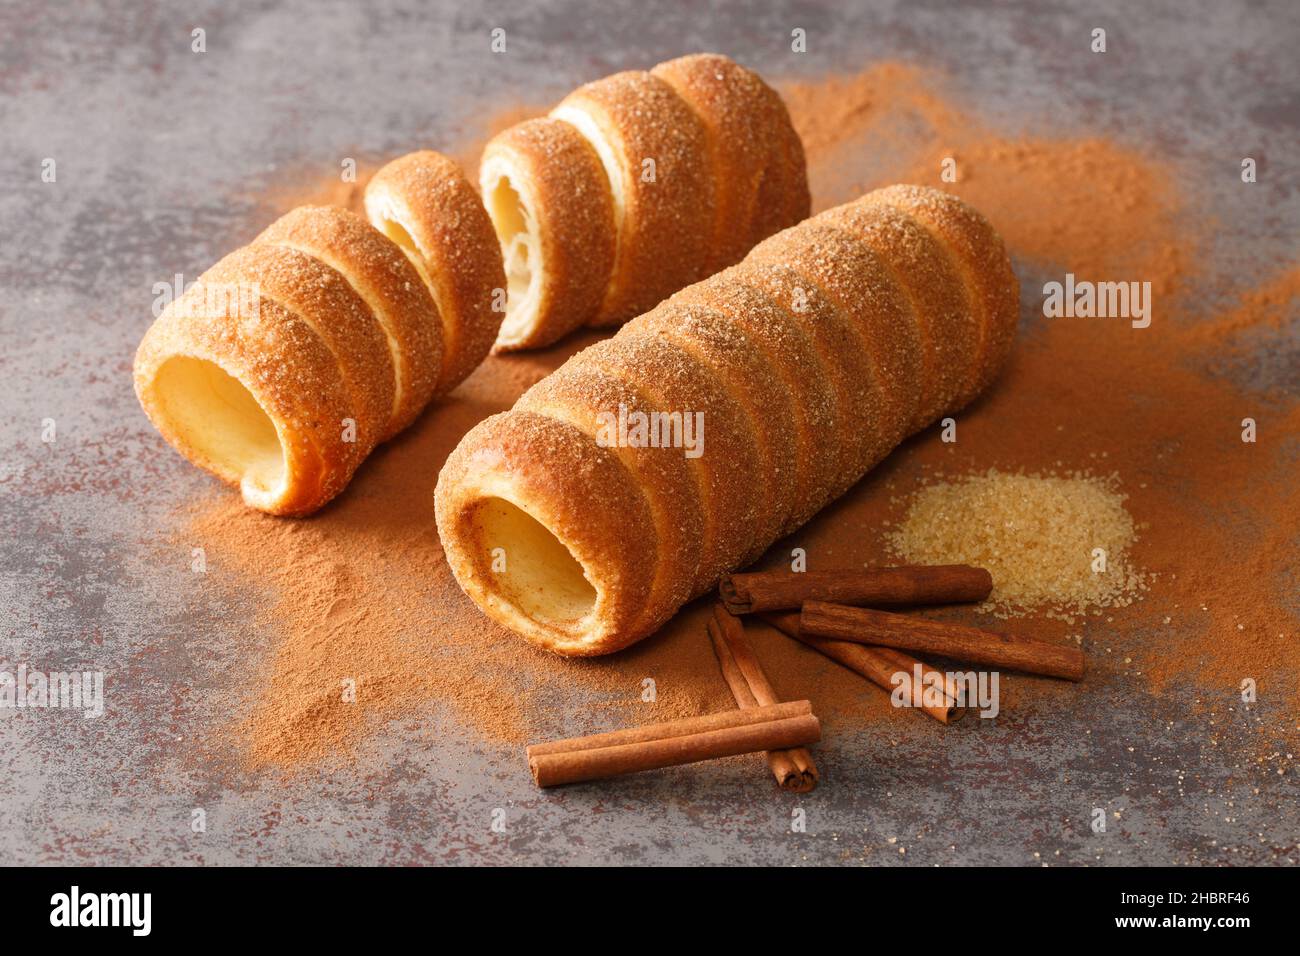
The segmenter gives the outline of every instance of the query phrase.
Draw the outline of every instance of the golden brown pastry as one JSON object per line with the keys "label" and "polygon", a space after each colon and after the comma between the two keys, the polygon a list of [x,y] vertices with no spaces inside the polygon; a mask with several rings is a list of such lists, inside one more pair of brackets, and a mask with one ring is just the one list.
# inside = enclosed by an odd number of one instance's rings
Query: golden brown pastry
{"label": "golden brown pastry", "polygon": [[567,655],[615,652],[655,631],[688,599],[713,587],[722,573],[742,566],[843,492],[905,437],[959,408],[990,380],[1005,359],[1018,319],[1018,286],[1001,241],[979,214],[952,196],[916,187],[891,187],[804,222],[758,245],[741,264],[683,290],[606,341],[583,351],[524,395],[513,410],[492,417],[471,431],[447,460],[436,490],[436,522],[457,582],[489,616],[544,647]]}
{"label": "golden brown pastry", "polygon": [[499,238],[511,281],[508,314],[496,346],[500,350],[546,345],[579,325],[613,326],[649,309],[677,290],[741,258],[756,242],[808,215],[809,199],[803,150],[781,99],[757,75],[717,54],[700,54],[662,63],[650,71],[627,71],[581,86],[552,110],[548,118],[513,126],[487,145],[480,172],[480,186]]}
{"label": "golden brown pastry", "polygon": [[708,135],[699,117],[670,85],[645,71],[626,71],[580,87],[564,99],[549,115],[571,125],[591,143],[605,168],[611,190],[618,241],[613,271],[600,308],[591,325],[614,326],[658,303],[673,291],[707,274],[714,207],[714,178],[708,163]]}
{"label": "golden brown pastry", "polygon": [[782,99],[759,76],[720,54],[704,53],[685,56],[659,64],[650,73],[668,83],[689,104],[705,126],[711,175],[715,188],[714,226],[705,276],[740,261],[755,243],[808,217],[810,206],[804,151]]}
{"label": "golden brown pastry", "polygon": [[426,150],[405,155],[385,165],[368,182],[364,196],[365,210],[372,225],[403,249],[433,295],[441,320],[443,349],[441,370],[435,394],[445,394],[466,378],[490,352],[506,311],[506,282],[499,247],[494,255],[487,250],[497,245],[494,229],[475,190],[453,161],[435,152]]}
{"label": "golden brown pastry", "polygon": [[255,245],[280,245],[302,252],[339,273],[362,298],[385,335],[395,373],[394,401],[388,429],[380,440],[385,440],[411,424],[433,397],[441,373],[443,346],[441,325],[431,293],[403,252],[357,215],[335,206],[301,206],[281,217],[256,238]]}
{"label": "golden brown pastry", "polygon": [[306,515],[338,495],[373,448],[411,423],[434,396],[450,390],[487,355],[502,314],[492,309],[493,289],[500,300],[505,286],[499,248],[486,213],[456,166],[434,153],[420,153],[397,160],[379,172],[374,202],[377,222],[406,245],[396,244],[352,212],[328,207],[300,207],[278,220],[253,242],[222,259],[164,311],[142,340],[135,359],[134,382],[144,410],[163,436],[191,461],[239,488],[249,506],[278,515]]}
{"label": "golden brown pastry", "polygon": [[480,183],[483,199],[500,240],[508,283],[508,310],[494,346],[499,351],[540,347],[554,342],[585,323],[600,308],[613,269],[617,240],[614,207],[609,180],[594,148],[573,126],[558,119],[540,118],[517,124],[494,138],[485,149],[480,166]]}

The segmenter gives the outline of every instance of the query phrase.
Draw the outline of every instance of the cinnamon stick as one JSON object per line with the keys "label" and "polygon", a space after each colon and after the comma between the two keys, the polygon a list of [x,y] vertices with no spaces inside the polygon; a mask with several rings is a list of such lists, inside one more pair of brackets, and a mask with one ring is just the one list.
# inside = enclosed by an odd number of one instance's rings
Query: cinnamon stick
{"label": "cinnamon stick", "polygon": [[[771,612],[760,615],[766,622],[849,669],[855,671],[891,694],[899,686],[905,687],[909,698],[915,693],[922,701],[925,684],[944,687],[946,701],[942,704],[923,704],[920,709],[943,724],[954,723],[965,715],[965,706],[959,706],[954,689],[946,676],[904,653],[888,649],[826,639],[802,632],[799,624],[800,614],[793,612]],[[916,666],[922,667],[922,688],[914,688]],[[894,677],[901,672],[906,675],[906,680],[895,684]]]}
{"label": "cinnamon stick", "polygon": [[533,745],[527,748],[530,769],[538,786],[549,787],[746,753],[786,749],[819,741],[820,725],[807,700],[730,711],[606,733]]}
{"label": "cinnamon stick", "polygon": [[864,569],[794,572],[781,570],[727,575],[719,584],[719,594],[732,615],[796,608],[811,600],[824,601],[848,605],[886,606],[954,603],[982,601],[992,592],[992,578],[987,570],[966,565],[881,567]]}
{"label": "cinnamon stick", "polygon": [[1084,674],[1084,656],[1081,650],[1022,636],[984,630],[968,626],[879,611],[818,602],[804,604],[800,617],[800,632],[839,641],[881,646],[948,657],[958,660],[1078,681]]}
{"label": "cinnamon stick", "polygon": [[[778,699],[744,635],[743,624],[718,603],[714,608],[714,616],[706,624],[722,672],[739,708],[751,708],[778,703]],[[818,781],[818,771],[807,748],[800,747],[792,749],[767,751],[766,760],[781,789],[791,792],[804,793],[815,789]]]}

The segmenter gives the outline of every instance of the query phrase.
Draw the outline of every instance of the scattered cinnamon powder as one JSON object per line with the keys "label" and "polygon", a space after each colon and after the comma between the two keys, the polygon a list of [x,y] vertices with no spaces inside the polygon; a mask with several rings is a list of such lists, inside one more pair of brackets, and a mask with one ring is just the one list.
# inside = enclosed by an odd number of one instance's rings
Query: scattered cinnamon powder
{"label": "scattered cinnamon powder", "polygon": [[1010,473],[989,469],[986,473],[925,485],[912,498],[901,526],[887,537],[891,548],[906,564],[967,564],[989,570],[995,589],[981,608],[1004,618],[1009,610],[1033,610],[1074,624],[1076,616],[1129,605],[1147,585],[1144,576],[1130,565],[1129,551],[1137,535],[1115,475],[1097,477],[1077,472],[1063,476]]}
{"label": "scattered cinnamon powder", "polygon": [[[1291,564],[1300,502],[1292,442],[1300,423],[1295,394],[1253,389],[1251,330],[1277,327],[1295,313],[1296,269],[1291,264],[1277,277],[1235,277],[1237,305],[1225,311],[1191,293],[1212,277],[1198,230],[1213,211],[1183,205],[1199,192],[1157,155],[1094,135],[1064,138],[1005,134],[984,124],[931,73],[913,66],[885,62],[856,75],[782,87],[807,148],[816,209],[892,181],[949,187],[982,210],[1006,239],[1025,291],[1021,336],[1007,372],[987,396],[959,414],[955,444],[928,434],[907,443],[841,500],[768,554],[765,565],[785,563],[791,547],[806,548],[810,567],[849,567],[888,560],[884,532],[902,520],[900,497],[943,474],[1115,472],[1128,495],[1127,510],[1142,527],[1129,558],[1154,583],[1142,603],[1106,609],[1104,636],[1157,691],[1190,680],[1207,699],[1231,701],[1243,676],[1257,679],[1261,698],[1296,703],[1300,655]],[[705,634],[706,602],[689,605],[658,635],[608,659],[564,660],[540,652],[481,616],[449,576],[434,528],[431,490],[446,455],[473,422],[510,406],[523,389],[596,337],[587,333],[546,352],[490,358],[460,389],[395,440],[377,450],[336,503],[308,521],[279,520],[247,510],[224,488],[200,503],[185,535],[205,544],[213,577],[240,593],[254,586],[263,594],[268,678],[250,687],[251,707],[232,727],[231,740],[250,765],[292,768],[351,752],[372,728],[398,717],[420,722],[445,709],[488,742],[512,744],[732,707]],[[755,625],[750,637],[779,696],[811,699],[829,734],[848,724],[905,719],[876,688],[795,642]],[[1155,304],[1153,325],[1140,331],[1119,320],[1042,318],[1038,289],[1070,270],[1079,278],[1151,281]],[[1092,682],[1109,680],[1122,666],[1064,621],[1034,613],[1017,619],[1017,631],[1051,640],[1086,640]],[[1053,706],[1037,697],[1061,692],[1050,682],[1018,677],[1003,684],[1004,711]],[[1240,440],[1245,417],[1259,420],[1258,442]],[[940,180],[945,158],[956,159],[957,182]],[[980,623],[970,608],[946,612]],[[356,703],[344,699],[348,680],[355,681]],[[473,169],[474,145],[458,152]]]}

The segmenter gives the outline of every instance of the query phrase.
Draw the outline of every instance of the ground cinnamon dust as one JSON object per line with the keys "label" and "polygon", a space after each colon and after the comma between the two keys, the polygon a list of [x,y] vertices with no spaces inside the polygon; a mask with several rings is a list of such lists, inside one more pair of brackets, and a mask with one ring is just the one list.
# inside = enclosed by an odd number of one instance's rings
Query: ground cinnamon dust
{"label": "ground cinnamon dust", "polygon": [[[779,566],[795,546],[807,549],[809,568],[850,567],[889,560],[889,535],[903,519],[913,493],[928,481],[1000,472],[1116,474],[1128,512],[1142,527],[1128,558],[1153,583],[1142,601],[1076,625],[1040,615],[1017,616],[1014,627],[1032,636],[1081,642],[1090,654],[1090,682],[1137,674],[1159,695],[1191,685],[1205,698],[1231,700],[1245,676],[1258,680],[1259,693],[1295,704],[1300,660],[1292,571],[1300,488],[1295,479],[1296,394],[1252,389],[1257,336],[1275,334],[1296,315],[1297,269],[1241,279],[1227,306],[1192,296],[1209,269],[1197,227],[1211,211],[1186,205],[1198,192],[1155,154],[1088,133],[1066,138],[1003,133],[982,123],[970,104],[948,95],[942,78],[913,66],[884,62],[858,75],[782,86],[808,151],[815,206],[822,209],[882,184],[902,181],[949,187],[981,208],[1006,239],[1024,289],[1021,336],[1009,368],[990,393],[958,416],[956,443],[944,443],[934,429],[909,441],[843,499],[768,554],[762,566]],[[376,450],[343,496],[311,520],[278,520],[249,510],[223,488],[196,506],[187,535],[203,541],[217,580],[266,594],[260,624],[268,642],[264,673],[228,736],[248,766],[293,769],[350,754],[372,729],[392,719],[448,712],[488,743],[507,744],[690,715],[733,706],[705,634],[707,601],[688,606],[660,634],[612,658],[567,661],[537,651],[483,617],[454,584],[434,530],[432,493],[439,467],[464,432],[482,417],[510,406],[522,390],[596,337],[587,333],[546,352],[492,358],[450,397],[395,440]],[[831,735],[838,727],[923,718],[895,711],[879,689],[792,641],[756,625],[750,636],[779,695],[810,699]],[[1069,270],[1080,279],[1151,281],[1155,319],[1145,330],[1115,319],[1043,319],[1040,289]],[[1021,677],[1004,685],[1003,709],[1052,707],[1053,682]],[[356,184],[272,198],[281,207],[308,200],[356,203]],[[976,624],[994,622],[969,608],[942,612]],[[1258,420],[1258,442],[1242,442],[1242,419]],[[955,159],[957,182],[941,182],[942,163]]]}

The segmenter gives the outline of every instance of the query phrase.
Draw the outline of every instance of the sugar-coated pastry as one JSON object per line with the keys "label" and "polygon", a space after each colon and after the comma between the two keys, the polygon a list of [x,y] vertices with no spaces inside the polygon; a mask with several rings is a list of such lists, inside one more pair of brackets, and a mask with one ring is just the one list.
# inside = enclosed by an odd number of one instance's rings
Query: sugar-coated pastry
{"label": "sugar-coated pastry", "polygon": [[978,317],[977,324],[982,337],[974,376],[957,400],[963,405],[984,389],[1002,368],[1014,340],[1019,311],[1018,289],[1003,245],[990,223],[970,205],[947,192],[910,185],[896,185],[875,191],[862,198],[865,202],[893,206],[908,214],[941,241],[961,275],[966,292],[967,307]]}
{"label": "sugar-coated pastry", "polygon": [[715,216],[708,274],[740,261],[753,245],[775,232],[806,219],[811,208],[803,148],[781,97],[758,76],[723,55],[708,53],[680,57],[657,65],[650,72],[670,84],[702,120],[706,131],[711,177],[715,185]]}
{"label": "sugar-coated pastry", "polygon": [[421,152],[383,168],[373,195],[377,221],[397,242],[346,210],[317,206],[299,207],[275,222],[251,244],[224,257],[161,314],[140,343],[134,366],[135,387],[145,412],[167,440],[188,459],[240,489],[247,505],[275,515],[312,514],[338,494],[376,445],[410,425],[435,395],[448,391],[481,361],[491,346],[502,312],[492,310],[492,289],[503,295],[504,277],[498,244],[487,216],[468,182],[448,159]]}
{"label": "sugar-coated pastry", "polygon": [[254,243],[279,245],[302,252],[339,273],[366,303],[385,337],[395,372],[393,407],[385,440],[411,424],[433,397],[442,367],[442,327],[437,308],[424,282],[401,250],[358,215],[336,206],[301,206],[284,215],[260,234]]}
{"label": "sugar-coated pastry", "polygon": [[624,71],[580,87],[563,100],[549,115],[575,127],[594,147],[607,173],[613,197],[618,243],[612,275],[593,325],[617,325],[655,305],[669,294],[707,274],[712,233],[715,186],[708,164],[707,134],[701,120],[667,83],[644,71]]}
{"label": "sugar-coated pastry", "polygon": [[509,282],[508,312],[496,345],[498,351],[547,345],[579,325],[614,326],[654,307],[672,293],[742,258],[756,242],[807,217],[809,200],[804,153],[783,102],[756,74],[717,54],[697,54],[665,62],[648,71],[621,72],[580,87],[558,104],[546,119],[526,121],[499,134],[484,150],[479,182],[503,250]]}
{"label": "sugar-coated pastry", "polygon": [[351,399],[335,356],[311,325],[284,307],[251,291],[238,308],[225,305],[229,290],[200,278],[185,294],[173,302],[151,326],[138,348],[134,369],[135,388],[145,412],[164,437],[186,458],[240,489],[247,505],[273,514],[304,515],[315,510],[343,489],[360,460],[358,445],[345,440],[345,421],[352,413]]}
{"label": "sugar-coated pastry", "polygon": [[655,541],[640,534],[652,524],[645,497],[611,449],[603,447],[565,421],[522,410],[491,416],[470,430],[440,472],[447,484],[437,503],[448,530],[458,544],[457,579],[468,595],[506,626],[558,652],[578,655],[591,653],[589,636],[593,629],[606,629],[631,641],[640,629],[654,568],[660,560]]}
{"label": "sugar-coated pastry", "polygon": [[502,249],[507,280],[508,308],[494,347],[498,351],[543,347],[596,318],[615,263],[617,231],[610,183],[597,152],[571,124],[551,118],[538,118],[514,125],[496,137],[486,146],[480,165],[480,188]]}
{"label": "sugar-coated pastry", "polygon": [[536,643],[562,654],[589,655],[616,651],[654,632],[689,599],[715,586],[723,571],[740,568],[843,492],[908,435],[968,402],[971,381],[987,385],[1005,359],[1018,316],[1018,285],[1001,241],[979,214],[961,201],[931,189],[893,187],[825,213],[765,240],[737,265],[683,290],[606,341],[582,351],[524,395],[513,410],[495,416],[466,435],[440,476],[435,496],[438,528],[453,574],[485,613]]}
{"label": "sugar-coated pastry", "polygon": [[367,184],[363,200],[370,223],[402,249],[428,287],[437,306],[442,326],[442,364],[435,395],[445,394],[466,378],[488,356],[506,312],[506,282],[499,245],[491,222],[475,190],[454,162],[439,153],[426,150],[404,155],[380,168]]}

